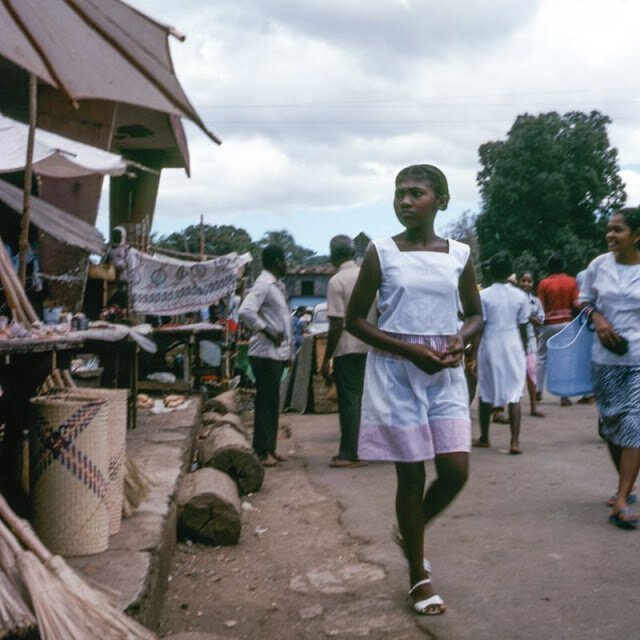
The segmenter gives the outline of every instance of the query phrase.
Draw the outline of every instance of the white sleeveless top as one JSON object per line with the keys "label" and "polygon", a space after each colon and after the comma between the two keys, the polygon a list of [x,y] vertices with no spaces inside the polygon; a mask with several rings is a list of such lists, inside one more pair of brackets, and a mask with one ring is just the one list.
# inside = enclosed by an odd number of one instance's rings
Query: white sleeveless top
{"label": "white sleeveless top", "polygon": [[426,251],[400,251],[393,239],[373,240],[379,258],[382,280],[379,291],[378,307],[380,314],[377,326],[383,331],[402,334],[431,336],[456,334],[458,330],[458,313],[460,306],[458,287],[459,278],[467,263],[470,253],[469,246],[454,240],[449,240],[449,253]]}

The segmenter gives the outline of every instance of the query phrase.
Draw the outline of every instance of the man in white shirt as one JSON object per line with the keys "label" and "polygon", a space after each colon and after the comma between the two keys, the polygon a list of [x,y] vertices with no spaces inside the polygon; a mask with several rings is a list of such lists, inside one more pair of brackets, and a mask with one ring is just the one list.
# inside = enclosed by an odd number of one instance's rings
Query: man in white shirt
{"label": "man in white shirt", "polygon": [[333,357],[333,371],[338,398],[340,429],[341,435],[338,455],[332,458],[330,467],[346,467],[363,466],[367,463],[359,462],[357,452],[360,418],[360,410],[368,346],[344,330],[344,320],[348,304],[360,270],[354,259],[354,246],[351,237],[340,235],[331,239],[330,244],[331,261],[339,271],[329,280],[327,300],[327,314],[329,318],[329,330],[322,368],[322,373],[327,381],[330,377],[330,361]]}
{"label": "man in white shirt", "polygon": [[283,250],[276,245],[267,245],[262,252],[263,270],[239,308],[239,318],[254,334],[249,343],[249,358],[256,380],[256,392],[254,418],[253,448],[265,466],[273,466],[286,458],[276,453],[276,446],[280,399],[279,394],[280,382],[285,364],[289,361],[292,355],[292,331],[290,314],[286,300],[286,291],[280,279],[286,274],[286,262]]}

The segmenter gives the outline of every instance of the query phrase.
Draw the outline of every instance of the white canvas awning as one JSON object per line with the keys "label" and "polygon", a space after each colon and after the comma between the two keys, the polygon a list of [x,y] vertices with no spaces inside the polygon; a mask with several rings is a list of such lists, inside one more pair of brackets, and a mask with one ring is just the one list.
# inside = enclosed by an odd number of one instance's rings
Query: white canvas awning
{"label": "white canvas awning", "polygon": [[[105,251],[105,240],[101,233],[94,227],[73,215],[58,208],[39,198],[32,196],[31,201],[31,222],[41,230],[62,242],[85,250],[90,253],[102,255]],[[0,180],[0,201],[20,215],[23,209],[23,191],[4,180]]]}
{"label": "white canvas awning", "polygon": [[[126,160],[122,156],[36,128],[33,159],[33,171],[37,174],[54,178],[70,178],[96,174],[117,176],[125,173],[129,164],[144,168],[137,164]],[[29,126],[0,114],[0,148],[3,152],[0,156],[0,173],[5,173],[23,170],[25,166],[28,134]]]}

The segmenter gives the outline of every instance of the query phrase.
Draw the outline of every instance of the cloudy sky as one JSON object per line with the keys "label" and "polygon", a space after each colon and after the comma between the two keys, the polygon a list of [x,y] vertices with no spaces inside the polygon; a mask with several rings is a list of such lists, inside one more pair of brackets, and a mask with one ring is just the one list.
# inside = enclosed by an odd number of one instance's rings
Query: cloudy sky
{"label": "cloudy sky", "polygon": [[399,231],[391,206],[394,173],[407,164],[427,162],[439,165],[449,177],[452,202],[439,221],[440,229],[466,210],[477,212],[479,204],[476,182],[479,144],[504,137],[518,114],[599,109],[613,120],[608,133],[616,146],[630,204],[640,203],[640,82],[638,78],[640,3],[633,0],[447,0],[214,0],[128,0],[132,5],[187,35],[185,43],[170,39],[177,75],[203,120],[224,142],[219,148],[187,122],[193,176],[189,180],[181,170],[166,170],[162,177],[153,229],[164,234],[198,222],[202,212],[207,224],[232,224],[246,228],[256,240],[267,230],[287,228],[301,244],[325,254],[332,234],[365,232],[375,238]]}

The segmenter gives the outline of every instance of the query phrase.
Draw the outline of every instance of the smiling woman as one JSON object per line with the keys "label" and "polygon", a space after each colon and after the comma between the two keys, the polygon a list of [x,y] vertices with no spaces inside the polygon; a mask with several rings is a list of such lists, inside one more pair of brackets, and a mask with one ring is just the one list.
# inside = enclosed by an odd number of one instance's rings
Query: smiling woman
{"label": "smiling woman", "polygon": [[627,208],[619,211],[610,218],[606,236],[610,253],[599,256],[587,268],[580,299],[596,329],[597,338],[594,342],[592,353],[592,370],[595,396],[600,416],[599,434],[606,440],[611,457],[619,475],[618,489],[609,502],[612,507],[609,521],[616,526],[627,529],[636,528],[640,521],[640,516],[627,506],[633,501],[632,489],[636,481],[640,467],[640,208]]}

